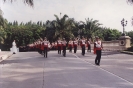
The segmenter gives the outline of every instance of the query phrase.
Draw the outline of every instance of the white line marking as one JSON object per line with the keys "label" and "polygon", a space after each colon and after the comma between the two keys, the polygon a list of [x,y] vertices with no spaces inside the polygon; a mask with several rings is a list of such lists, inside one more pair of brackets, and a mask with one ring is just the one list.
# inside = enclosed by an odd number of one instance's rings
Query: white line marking
{"label": "white line marking", "polygon": [[44,80],[45,82],[44,78],[44,74],[45,66],[45,62],[43,62],[43,81],[42,88],[44,88]]}
{"label": "white line marking", "polygon": [[77,55],[73,54],[76,58],[80,59],[85,62],[91,64],[91,65],[100,69],[116,77],[132,85],[133,85],[133,83],[117,75],[115,75],[115,74],[108,71],[104,69],[99,66],[97,66],[89,62],[78,57]]}

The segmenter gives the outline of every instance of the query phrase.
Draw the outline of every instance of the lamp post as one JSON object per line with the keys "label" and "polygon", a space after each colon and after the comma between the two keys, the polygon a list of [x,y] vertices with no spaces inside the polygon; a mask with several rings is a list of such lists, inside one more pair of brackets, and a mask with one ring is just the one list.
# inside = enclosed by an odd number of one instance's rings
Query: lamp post
{"label": "lamp post", "polygon": [[123,18],[121,22],[121,24],[123,27],[123,32],[122,36],[125,36],[125,26],[127,26],[127,20],[126,20]]}

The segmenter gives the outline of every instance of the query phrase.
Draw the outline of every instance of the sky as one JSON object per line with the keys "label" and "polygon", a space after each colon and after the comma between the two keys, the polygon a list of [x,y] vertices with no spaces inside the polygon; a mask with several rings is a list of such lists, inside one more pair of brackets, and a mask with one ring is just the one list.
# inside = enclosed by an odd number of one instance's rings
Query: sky
{"label": "sky", "polygon": [[[66,14],[70,17],[68,18],[73,18],[77,21],[84,21],[85,23],[85,19],[89,18],[95,20],[99,20],[99,23],[104,24],[101,26],[109,28],[116,29],[122,32],[123,30],[123,28],[121,24],[121,21],[123,18],[127,20],[128,22],[126,28],[125,26],[125,31],[133,31],[133,27],[131,24],[131,20],[133,17],[133,5],[127,3],[127,0],[34,0],[34,7],[31,7],[23,3],[23,0],[17,0],[12,3],[11,3],[7,0],[6,4],[5,2],[4,4],[3,0],[0,0],[0,8],[2,9],[3,13],[3,17],[7,19],[10,22],[14,22],[12,21],[16,20],[20,23],[21,22],[25,22],[23,23],[30,21],[34,22],[41,21],[45,22],[48,20],[55,20],[54,14],[59,15],[57,16],[61,17]],[[61,12],[61,16],[60,14]]]}

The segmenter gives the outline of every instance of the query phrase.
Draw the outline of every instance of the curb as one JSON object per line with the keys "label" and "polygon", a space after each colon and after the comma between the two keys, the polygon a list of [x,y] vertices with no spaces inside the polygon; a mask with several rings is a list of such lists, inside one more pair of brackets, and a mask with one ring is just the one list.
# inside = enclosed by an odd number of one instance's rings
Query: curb
{"label": "curb", "polygon": [[10,52],[6,54],[1,56],[0,58],[0,62],[8,58],[13,55],[12,52]]}
{"label": "curb", "polygon": [[133,52],[127,51],[121,51],[121,53],[123,53],[133,55]]}

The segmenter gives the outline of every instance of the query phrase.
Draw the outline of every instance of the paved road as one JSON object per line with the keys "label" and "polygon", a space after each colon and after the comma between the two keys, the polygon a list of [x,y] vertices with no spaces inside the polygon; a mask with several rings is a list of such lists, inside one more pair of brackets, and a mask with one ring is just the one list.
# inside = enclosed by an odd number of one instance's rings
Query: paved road
{"label": "paved road", "polygon": [[0,88],[133,88],[133,75],[132,77],[133,71],[133,56],[125,54],[121,54],[117,52],[104,52],[102,56],[101,66],[95,66],[94,63],[95,55],[92,53],[88,53],[84,56],[82,56],[80,51],[77,52],[77,54],[69,53],[68,52],[66,57],[57,54],[57,51],[50,51],[48,57],[49,58],[45,58],[41,55],[35,52],[30,52],[26,53],[26,52],[22,53],[18,53],[14,55],[6,60],[2,62],[0,62]]}

